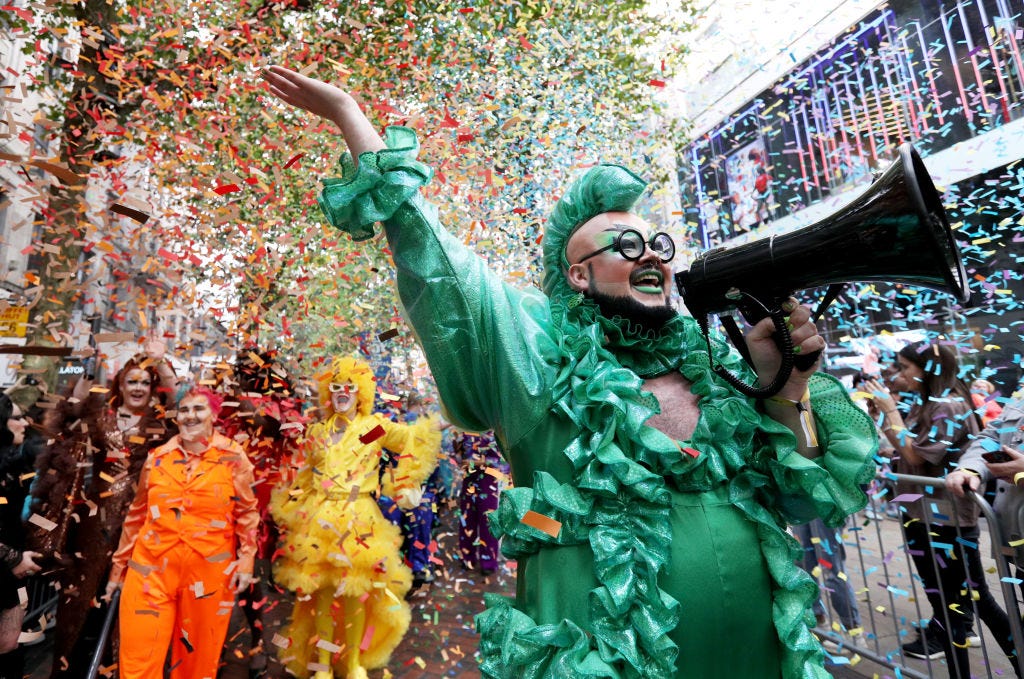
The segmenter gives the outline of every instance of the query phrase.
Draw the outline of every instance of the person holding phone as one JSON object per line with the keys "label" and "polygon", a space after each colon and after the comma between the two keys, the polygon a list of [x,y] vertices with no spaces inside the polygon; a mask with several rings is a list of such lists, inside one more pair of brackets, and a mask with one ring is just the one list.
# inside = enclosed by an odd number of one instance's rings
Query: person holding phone
{"label": "person holding phone", "polygon": [[[966,449],[959,463],[959,467],[947,474],[945,485],[956,497],[964,497],[967,490],[980,491],[990,479],[997,479],[994,511],[1004,540],[1012,545],[1024,539],[1024,484],[1024,421],[1024,398],[1016,398],[1007,403],[998,418],[992,421]],[[1018,544],[1014,549],[1012,560],[1016,568],[1018,579],[1024,571],[1024,545]]]}
{"label": "person holding phone", "polygon": [[34,561],[42,555],[25,548],[23,527],[20,517],[21,504],[27,492],[24,476],[31,468],[31,460],[27,458],[25,441],[30,422],[18,404],[6,394],[0,394],[0,679],[20,679],[24,676],[25,662],[24,649],[18,644],[26,609],[18,592],[25,587],[24,578],[39,574],[40,566]]}
{"label": "person holding phone", "polygon": [[[96,645],[99,625],[107,611],[105,604],[95,605],[107,581],[114,551],[145,460],[151,450],[166,442],[174,432],[174,423],[165,418],[165,405],[178,380],[163,343],[151,340],[140,353],[127,360],[105,389],[95,382],[95,361],[91,361],[46,417],[46,431],[51,441],[35,461],[36,474],[31,484],[30,519],[26,539],[29,546],[44,555],[46,569],[53,569],[59,592],[50,679],[71,679],[81,676]],[[110,644],[116,648],[116,635]]]}
{"label": "person holding phone", "polygon": [[[932,618],[918,639],[902,645],[905,656],[933,659],[945,655],[952,677],[970,679],[968,632],[973,607],[1019,674],[1019,663],[1014,654],[1008,618],[988,589],[977,545],[980,533],[978,526],[979,507],[970,500],[956,503],[956,521],[939,521],[927,512],[925,502],[905,503],[904,536],[932,609]],[[973,408],[969,389],[959,377],[956,353],[945,343],[934,340],[913,343],[902,348],[897,355],[899,369],[892,386],[907,397],[903,414],[888,389],[876,380],[868,380],[865,385],[883,416],[882,431],[894,447],[895,470],[900,474],[941,478],[961,460],[961,456],[980,429],[980,421]],[[921,486],[898,482],[897,494],[921,493]],[[965,580],[978,597],[975,602],[963,594]],[[954,545],[952,557],[934,543]]]}

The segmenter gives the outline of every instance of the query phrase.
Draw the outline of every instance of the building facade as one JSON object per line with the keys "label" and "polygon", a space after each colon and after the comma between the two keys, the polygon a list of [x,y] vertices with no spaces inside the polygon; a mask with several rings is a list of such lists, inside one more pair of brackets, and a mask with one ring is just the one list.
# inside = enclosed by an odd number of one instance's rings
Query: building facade
{"label": "building facade", "polygon": [[[53,343],[77,352],[90,346],[99,352],[98,376],[115,373],[138,350],[142,339],[162,339],[170,348],[179,373],[188,370],[190,362],[229,354],[226,328],[203,308],[187,303],[181,256],[171,252],[165,215],[160,188],[153,183],[151,169],[139,149],[123,143],[107,143],[94,160],[94,167],[83,190],[84,218],[79,224],[81,252],[67,270],[52,274],[42,264],[41,252],[50,247],[42,232],[51,186],[61,178],[46,168],[58,165],[60,123],[46,117],[61,109],[60,95],[48,85],[63,78],[61,65],[77,62],[77,43],[73,34],[64,41],[37,44],[22,32],[0,32],[0,345],[24,345],[31,333],[34,305],[50,286],[64,286],[69,275],[75,292],[65,327],[50,327]],[[25,371],[22,354],[0,352],[0,389],[14,384]],[[84,360],[70,358],[51,375],[51,390],[85,371]]]}
{"label": "building facade", "polygon": [[[1018,0],[966,0],[958,3],[927,0],[894,0],[878,5],[836,33],[766,87],[750,93],[731,113],[716,118],[706,115],[679,160],[679,180],[687,225],[702,249],[739,243],[834,219],[846,205],[869,189],[873,179],[897,157],[899,145],[909,142],[917,149],[940,191],[963,256],[972,292],[971,302],[962,308],[927,290],[898,285],[851,286],[824,318],[831,345],[848,354],[866,336],[922,330],[946,334],[966,348],[972,362],[1008,393],[1018,387],[1022,359],[1020,258],[1024,255],[1019,234],[1024,221],[1024,59],[1024,4]],[[807,253],[833,258],[837,268],[844,266],[841,252]],[[792,32],[801,33],[798,18]]]}

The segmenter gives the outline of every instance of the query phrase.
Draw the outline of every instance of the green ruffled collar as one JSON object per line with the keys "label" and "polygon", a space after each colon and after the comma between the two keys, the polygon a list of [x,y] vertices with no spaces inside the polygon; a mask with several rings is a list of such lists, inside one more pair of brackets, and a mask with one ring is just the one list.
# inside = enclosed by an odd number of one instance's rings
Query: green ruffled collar
{"label": "green ruffled collar", "polygon": [[[634,372],[643,379],[650,379],[681,369],[688,351],[702,348],[704,342],[701,337],[696,345],[692,336],[695,329],[683,316],[677,316],[668,321],[660,331],[646,329],[621,316],[607,317],[601,314],[597,305],[587,299],[567,311],[567,315],[572,322],[582,327],[597,325],[605,339],[605,346],[615,357],[618,363]],[[557,307],[553,312],[558,313]]]}

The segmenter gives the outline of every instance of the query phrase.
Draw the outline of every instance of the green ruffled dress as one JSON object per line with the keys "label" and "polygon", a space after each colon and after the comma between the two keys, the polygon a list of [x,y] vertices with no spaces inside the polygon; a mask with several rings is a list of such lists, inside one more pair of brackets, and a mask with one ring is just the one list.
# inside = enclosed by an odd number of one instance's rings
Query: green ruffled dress
{"label": "green ruffled dress", "polygon": [[[357,172],[348,157],[342,160],[342,178],[325,180],[320,202],[331,223],[361,240],[373,236],[373,223],[383,221],[394,258],[401,301],[429,362],[449,420],[476,432],[492,428],[511,469],[515,487],[505,491],[491,521],[506,556],[519,562],[516,599],[488,595],[487,610],[478,616],[481,673],[486,677],[826,678],[821,647],[808,629],[810,605],[818,595],[816,583],[795,564],[800,552],[784,527],[820,516],[833,527],[867,502],[859,487],[874,475],[875,427],[836,380],[821,373],[811,379],[811,397],[824,455],[813,462],[796,453],[794,435],[710,372],[706,344],[694,320],[680,316],[658,334],[642,334],[622,319],[604,319],[592,303],[510,286],[493,275],[483,261],[440,227],[436,211],[418,192],[433,172],[416,159],[418,143],[412,130],[393,127],[386,131],[387,150],[361,155]],[[643,379],[679,370],[699,397],[700,417],[691,441],[677,442],[643,423],[660,409],[656,398],[643,391]],[[741,359],[717,336],[712,345],[717,361],[752,379]],[[556,538],[521,521],[530,510],[561,524]]]}

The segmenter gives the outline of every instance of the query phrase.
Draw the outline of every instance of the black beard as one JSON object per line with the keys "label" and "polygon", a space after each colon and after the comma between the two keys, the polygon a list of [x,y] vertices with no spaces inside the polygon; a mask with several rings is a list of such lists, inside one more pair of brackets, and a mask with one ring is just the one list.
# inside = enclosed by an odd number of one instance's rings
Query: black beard
{"label": "black beard", "polygon": [[632,297],[607,295],[596,290],[592,280],[586,296],[598,306],[602,315],[608,318],[621,317],[646,330],[658,332],[672,319],[677,316],[677,311],[667,302],[661,306],[648,306],[641,303]]}

